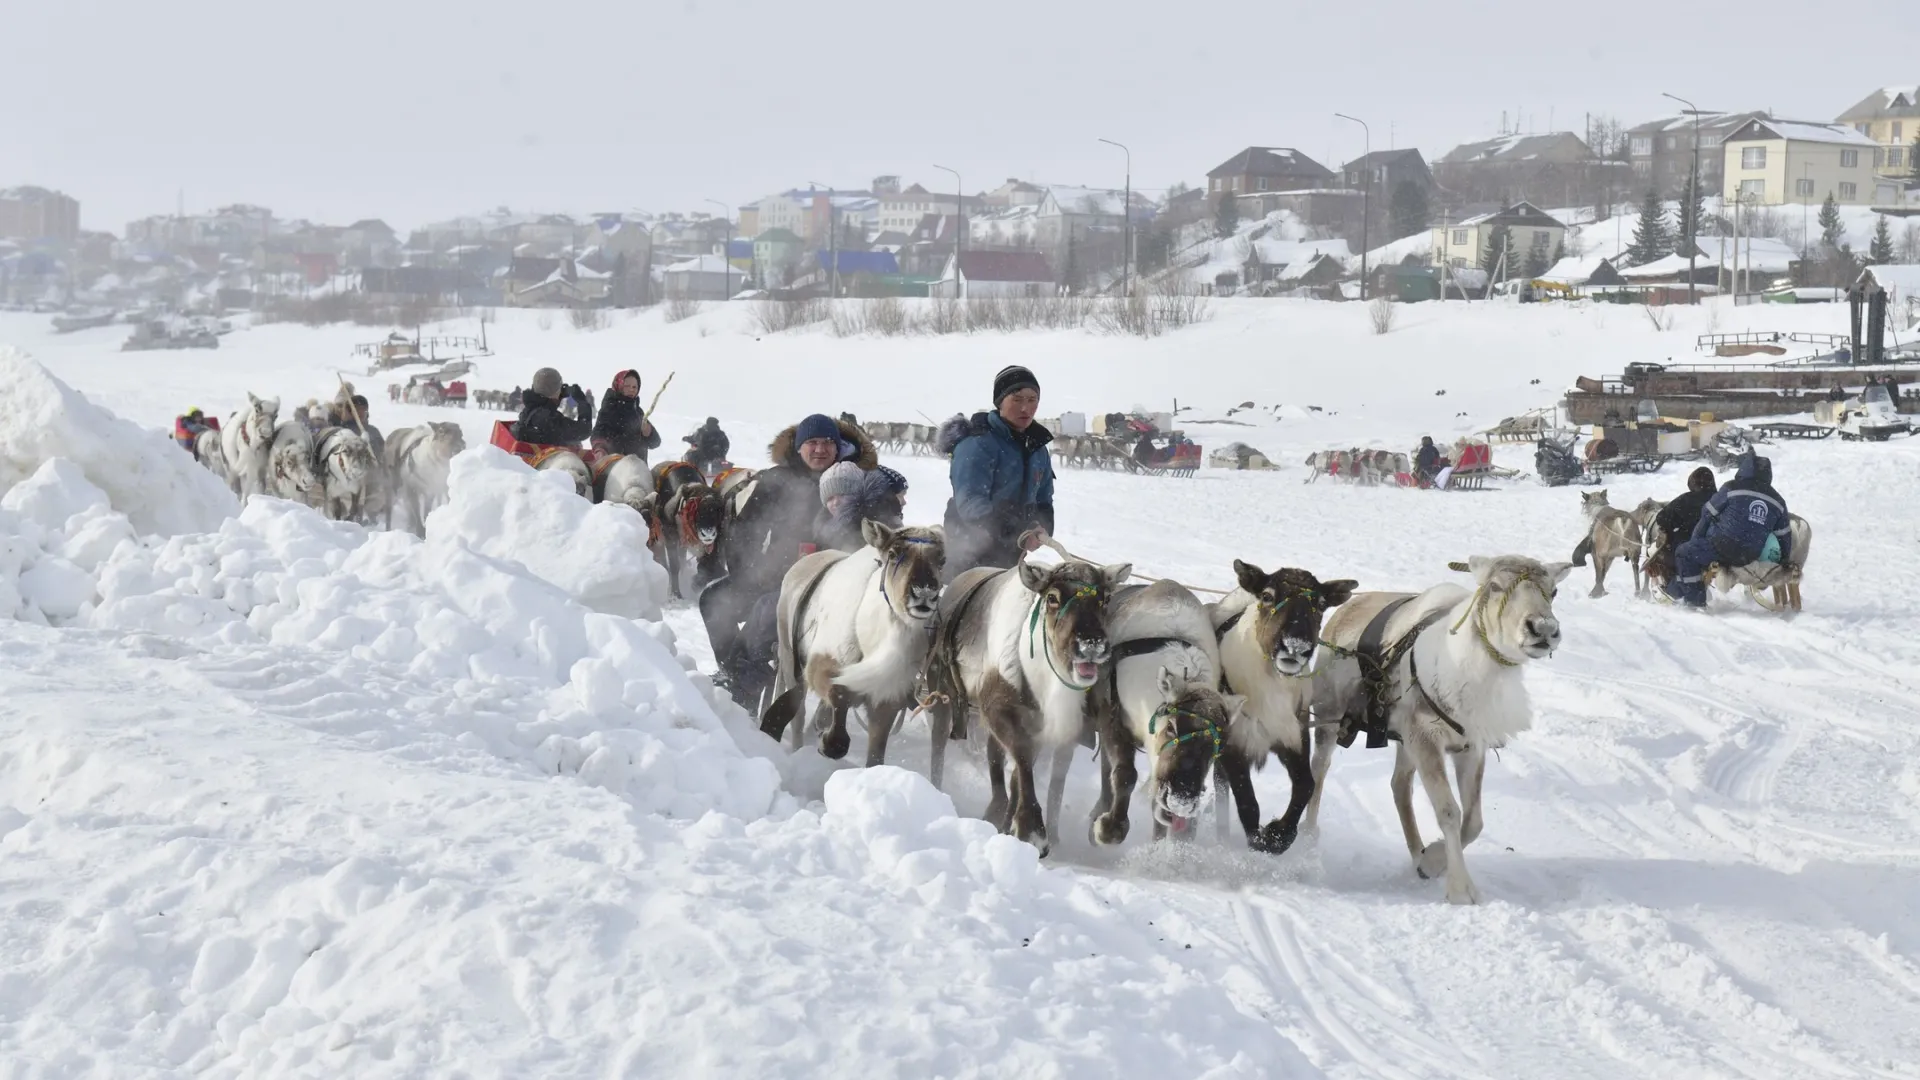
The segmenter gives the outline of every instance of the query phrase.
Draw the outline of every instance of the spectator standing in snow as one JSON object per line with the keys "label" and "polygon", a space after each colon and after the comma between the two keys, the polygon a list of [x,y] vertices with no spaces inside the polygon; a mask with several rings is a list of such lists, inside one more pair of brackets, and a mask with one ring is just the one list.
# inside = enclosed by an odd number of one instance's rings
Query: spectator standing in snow
{"label": "spectator standing in snow", "polygon": [[1053,500],[1054,473],[1048,447],[1053,435],[1034,421],[1040,399],[1038,379],[1027,368],[1015,365],[1000,370],[993,383],[993,411],[974,414],[970,419],[955,418],[942,427],[939,446],[951,453],[950,476],[953,493],[945,512],[949,578],[977,566],[1009,567],[1052,535],[1055,522]]}
{"label": "spectator standing in snow", "polygon": [[638,401],[642,381],[637,370],[627,370],[616,375],[612,384],[603,396],[598,416],[592,428],[592,447],[600,452],[640,457],[645,462],[651,450],[658,448],[662,439],[643,411]]}
{"label": "spectator standing in snow", "polygon": [[[575,447],[592,434],[593,409],[591,398],[577,385],[565,385],[558,370],[543,367],[534,374],[532,387],[522,393],[522,407],[514,428],[515,437],[524,443]],[[560,409],[563,399],[573,401],[578,418],[570,418]]]}

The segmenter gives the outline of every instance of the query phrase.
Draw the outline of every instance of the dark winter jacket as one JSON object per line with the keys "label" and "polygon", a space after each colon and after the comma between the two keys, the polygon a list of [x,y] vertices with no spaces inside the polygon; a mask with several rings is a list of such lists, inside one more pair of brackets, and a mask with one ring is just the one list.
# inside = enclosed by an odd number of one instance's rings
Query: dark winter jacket
{"label": "dark winter jacket", "polygon": [[1667,503],[1656,516],[1654,522],[1655,530],[1663,536],[1665,549],[1672,551],[1692,537],[1707,504],[1715,495],[1715,480],[1710,469],[1696,469],[1689,479],[1689,490]]}
{"label": "dark winter jacket", "polygon": [[558,400],[544,397],[529,389],[522,393],[522,407],[514,429],[515,437],[523,442],[540,445],[576,446],[589,437],[593,430],[593,412],[591,400],[584,397],[576,402],[581,411],[579,419],[569,420],[560,410]]}
{"label": "dark winter jacket", "polygon": [[1416,452],[1414,460],[1415,468],[1420,474],[1431,476],[1438,472],[1441,454],[1437,446],[1430,442],[1424,442]]}
{"label": "dark winter jacket", "polygon": [[[1052,434],[1037,423],[1016,434],[997,412],[981,412],[966,422],[965,433],[953,444],[950,474],[953,493],[945,512],[950,574],[981,566],[1010,567],[1019,560],[1019,536],[1036,527],[1054,532],[1053,486],[1054,477],[1048,445]],[[955,433],[943,431],[943,442]]]}
{"label": "dark winter jacket", "polygon": [[637,371],[624,371],[615,376],[614,383],[603,395],[598,416],[592,427],[592,438],[596,447],[617,454],[639,456],[644,462],[650,451],[659,447],[661,440],[659,433],[645,418],[643,408],[637,398],[628,398],[617,389],[618,384],[627,374],[639,378]]}
{"label": "dark winter jacket", "polygon": [[703,425],[692,434],[682,439],[690,446],[689,456],[696,462],[705,463],[727,460],[730,450],[730,440],[723,430],[716,425]]}
{"label": "dark winter jacket", "polygon": [[1711,537],[1722,560],[1733,565],[1744,565],[1759,559],[1769,533],[1778,538],[1782,562],[1789,558],[1791,541],[1787,506],[1771,486],[1771,461],[1750,452],[1741,458],[1735,477],[1708,501],[1693,534],[1694,538]]}
{"label": "dark winter jacket", "polygon": [[900,497],[905,485],[898,474],[883,468],[877,468],[868,473],[860,491],[852,498],[844,502],[837,512],[823,506],[815,527],[821,546],[843,551],[857,551],[866,545],[863,529],[864,522],[870,520],[898,529],[904,524]]}
{"label": "dark winter jacket", "polygon": [[[817,476],[799,457],[793,426],[778,434],[768,449],[775,466],[755,475],[753,492],[737,518],[727,524],[720,545],[728,577],[738,586],[755,591],[777,590],[786,571],[803,555],[802,546],[824,547],[816,529],[822,511]],[[853,446],[853,453],[844,457],[870,472],[878,465],[877,452],[863,432],[853,425],[839,423],[840,437]]]}

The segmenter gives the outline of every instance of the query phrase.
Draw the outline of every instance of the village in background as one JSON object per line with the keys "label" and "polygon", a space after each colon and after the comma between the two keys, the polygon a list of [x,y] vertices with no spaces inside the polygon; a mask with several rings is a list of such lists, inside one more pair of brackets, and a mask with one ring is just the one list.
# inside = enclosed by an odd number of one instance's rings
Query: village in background
{"label": "village in background", "polygon": [[[225,315],[247,312],[253,322],[416,324],[450,309],[513,307],[572,309],[575,325],[593,329],[609,310],[667,304],[669,319],[683,318],[703,302],[737,299],[808,302],[830,297],[959,299],[1232,296],[1399,300],[1586,297],[1656,305],[1733,292],[1742,301],[1830,301],[1872,268],[1920,262],[1920,86],[1878,88],[1828,122],[1683,107],[1634,125],[1590,116],[1583,131],[1512,132],[1428,156],[1418,149],[1382,149],[1331,167],[1284,145],[1228,149],[1200,184],[1138,189],[1116,146],[1116,186],[1039,184],[1014,179],[968,194],[958,174],[880,176],[850,187],[790,186],[742,205],[677,210],[526,213],[503,208],[398,231],[378,218],[340,225],[283,219],[253,204],[129,221],[120,235],[83,227],[79,198],[37,185],[0,190],[0,307],[51,313],[62,331],[122,322],[136,326],[131,348],[206,344]],[[1920,304],[1906,272],[1880,272],[1898,309]],[[809,319],[792,313],[759,321],[770,331]]]}

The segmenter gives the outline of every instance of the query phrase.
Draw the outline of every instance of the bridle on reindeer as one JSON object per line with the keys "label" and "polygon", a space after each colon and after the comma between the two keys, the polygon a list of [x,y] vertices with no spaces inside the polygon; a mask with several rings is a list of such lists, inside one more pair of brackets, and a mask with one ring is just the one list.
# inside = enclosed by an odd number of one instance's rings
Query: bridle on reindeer
{"label": "bridle on reindeer", "polygon": [[1223,755],[1224,739],[1218,724],[1210,718],[1189,710],[1179,708],[1168,702],[1157,708],[1148,720],[1148,735],[1155,734],[1157,722],[1162,716],[1187,718],[1201,725],[1199,729],[1173,736],[1169,739],[1168,746],[1177,746],[1205,735],[1210,738],[1213,744],[1211,760],[1217,761]]}
{"label": "bridle on reindeer", "polygon": [[[909,556],[906,549],[902,549],[883,568],[883,572],[878,577],[878,592],[897,615],[905,605],[905,600],[897,606],[886,590],[887,579],[906,562]],[[931,537],[911,536],[900,536],[896,538],[909,544],[920,545],[930,545],[936,543]],[[937,620],[928,622],[927,631],[930,636],[937,630]]]}
{"label": "bridle on reindeer", "polygon": [[[1467,610],[1450,630],[1449,634],[1456,634],[1467,621],[1472,620],[1475,633],[1489,657],[1502,666],[1517,667],[1521,663],[1507,657],[1494,646],[1486,627],[1486,614],[1489,597],[1487,583],[1482,583],[1477,588]],[[1495,619],[1504,619],[1508,604],[1522,584],[1531,584],[1550,605],[1553,598],[1548,587],[1537,573],[1530,569],[1516,571],[1516,579],[1511,587],[1504,591]],[[1459,572],[1468,572],[1467,563],[1450,562],[1448,568]]]}
{"label": "bridle on reindeer", "polygon": [[[1272,600],[1256,597],[1254,603],[1240,610],[1221,623],[1215,633],[1222,642],[1236,627],[1247,612],[1256,608],[1273,616],[1283,616],[1297,602],[1315,603],[1321,597],[1316,590],[1308,588],[1294,588],[1284,599],[1278,598]],[[1348,656],[1352,653],[1322,639],[1316,638],[1315,662],[1307,670],[1295,675],[1287,675],[1275,672],[1284,678],[1297,679],[1313,677],[1318,668],[1318,649],[1324,648],[1339,656]],[[1221,684],[1223,692],[1234,692],[1226,681],[1223,671]]]}
{"label": "bridle on reindeer", "polygon": [[[1066,618],[1075,602],[1084,599],[1099,599],[1100,588],[1092,584],[1082,583],[1075,586],[1071,594],[1062,601],[1055,619],[1056,623]],[[1029,659],[1035,655],[1035,637],[1041,619],[1045,597],[1044,593],[1036,597],[1030,617],[1028,629]],[[1050,647],[1045,654],[1049,669],[1057,680],[1071,689],[1084,693],[1092,690],[1093,682],[1084,687],[1076,687],[1059,673],[1053,657],[1053,651]]]}

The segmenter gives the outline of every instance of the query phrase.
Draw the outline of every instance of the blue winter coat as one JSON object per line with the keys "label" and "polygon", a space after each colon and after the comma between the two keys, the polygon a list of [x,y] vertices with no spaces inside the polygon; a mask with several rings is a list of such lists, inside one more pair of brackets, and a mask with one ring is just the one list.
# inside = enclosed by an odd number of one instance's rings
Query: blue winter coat
{"label": "blue winter coat", "polygon": [[956,573],[972,566],[989,565],[1010,566],[1018,559],[1018,536],[1036,526],[1053,532],[1053,470],[1047,445],[1053,436],[1037,423],[1016,434],[998,414],[982,412],[971,417],[966,433],[953,448],[950,472],[953,494],[946,511],[950,571]]}
{"label": "blue winter coat", "polygon": [[1779,541],[1782,562],[1786,562],[1792,553],[1788,510],[1783,500],[1771,486],[1771,461],[1750,453],[1741,458],[1735,477],[1709,500],[1693,533],[1693,538],[1710,537],[1725,560],[1741,566],[1759,558],[1770,534]]}

